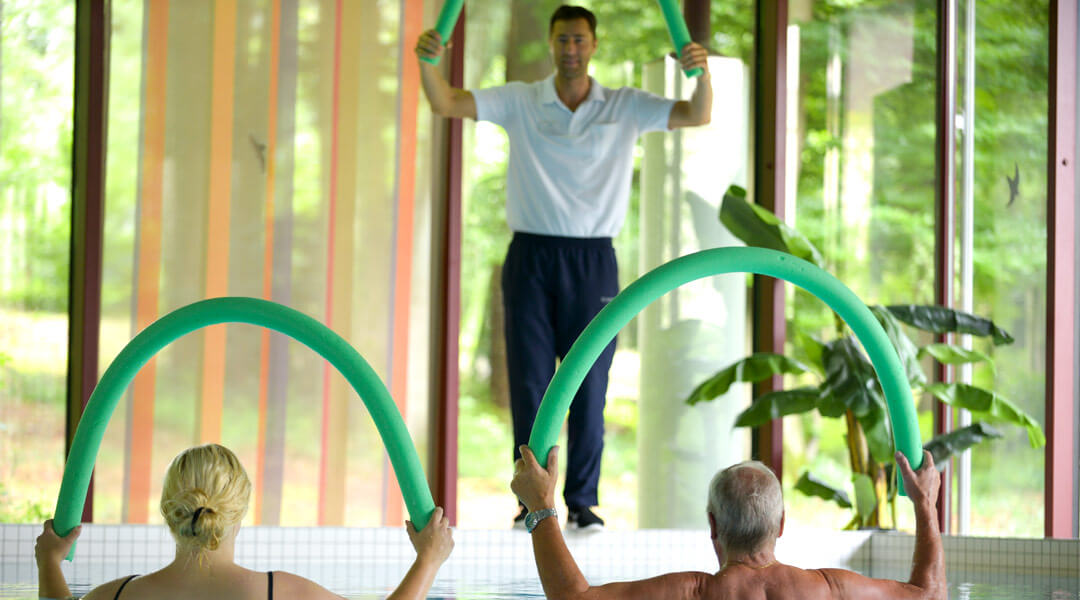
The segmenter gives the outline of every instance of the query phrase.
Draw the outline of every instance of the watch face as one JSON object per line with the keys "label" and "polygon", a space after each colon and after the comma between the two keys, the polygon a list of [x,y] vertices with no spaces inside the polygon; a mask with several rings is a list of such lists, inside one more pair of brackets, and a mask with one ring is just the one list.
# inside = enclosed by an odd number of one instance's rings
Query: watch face
{"label": "watch face", "polygon": [[550,516],[554,516],[556,513],[554,509],[544,509],[542,510],[528,513],[525,520],[526,530],[531,533],[541,520]]}

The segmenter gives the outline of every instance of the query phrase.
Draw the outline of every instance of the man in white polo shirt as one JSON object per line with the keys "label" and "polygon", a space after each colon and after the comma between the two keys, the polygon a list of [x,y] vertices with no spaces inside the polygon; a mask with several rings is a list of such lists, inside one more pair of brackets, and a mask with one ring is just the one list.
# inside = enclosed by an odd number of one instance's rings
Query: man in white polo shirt
{"label": "man in white polo shirt", "polygon": [[[511,82],[503,86],[469,91],[450,87],[437,67],[420,60],[422,86],[434,112],[442,116],[492,121],[507,130],[510,146],[507,180],[507,221],[514,234],[503,268],[502,280],[515,459],[520,458],[518,448],[528,440],[539,403],[554,372],[556,358],[562,359],[585,326],[618,292],[617,266],[611,240],[623,225],[631,185],[634,143],[644,133],[709,123],[712,97],[706,50],[693,42],[682,49],[682,67],[704,69],[690,101],[673,101],[634,88],[606,89],[588,75],[588,64],[597,47],[595,15],[583,7],[563,5],[551,15],[548,45],[557,71],[547,79],[533,83]],[[613,341],[597,360],[571,404],[568,423],[568,463],[564,494],[570,528],[601,529],[604,521],[591,510],[596,505],[604,429],[603,413],[609,369],[616,347]],[[418,57],[438,57],[443,51],[440,35],[432,29],[421,36],[415,49]],[[522,507],[514,525],[523,525],[527,511]]]}

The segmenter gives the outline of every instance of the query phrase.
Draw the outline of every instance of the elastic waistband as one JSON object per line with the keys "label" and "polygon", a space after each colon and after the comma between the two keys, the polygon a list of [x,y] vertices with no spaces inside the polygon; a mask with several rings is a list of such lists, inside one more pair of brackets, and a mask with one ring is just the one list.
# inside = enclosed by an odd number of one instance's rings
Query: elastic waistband
{"label": "elastic waistband", "polygon": [[612,237],[586,238],[554,236],[519,232],[514,232],[512,242],[539,246],[565,248],[575,248],[598,249],[612,248]]}

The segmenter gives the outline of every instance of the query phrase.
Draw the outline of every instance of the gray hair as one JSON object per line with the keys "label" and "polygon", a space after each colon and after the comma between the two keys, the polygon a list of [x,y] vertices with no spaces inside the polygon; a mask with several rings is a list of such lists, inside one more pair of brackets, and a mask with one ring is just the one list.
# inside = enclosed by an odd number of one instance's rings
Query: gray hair
{"label": "gray hair", "polygon": [[760,461],[746,461],[721,470],[713,477],[709,488],[708,511],[715,519],[718,537],[726,551],[750,552],[774,540],[779,534],[784,509],[781,485],[774,473]]}

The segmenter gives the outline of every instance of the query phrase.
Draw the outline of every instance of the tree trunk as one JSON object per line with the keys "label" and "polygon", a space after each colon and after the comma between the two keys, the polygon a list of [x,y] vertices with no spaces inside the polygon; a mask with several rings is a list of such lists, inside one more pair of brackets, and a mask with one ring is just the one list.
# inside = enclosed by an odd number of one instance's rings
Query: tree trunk
{"label": "tree trunk", "polygon": [[865,529],[880,528],[895,528],[895,520],[890,518],[888,495],[888,478],[883,464],[875,461],[869,451],[869,447],[861,425],[851,411],[846,411],[845,418],[847,429],[847,446],[853,475],[860,474],[866,475],[871,479],[876,500],[876,505],[873,511],[860,523],[860,527]]}
{"label": "tree trunk", "polygon": [[548,0],[511,0],[511,20],[508,34],[506,56],[506,80],[531,82],[545,78],[553,71],[547,47],[548,31],[548,18],[559,4]]}

